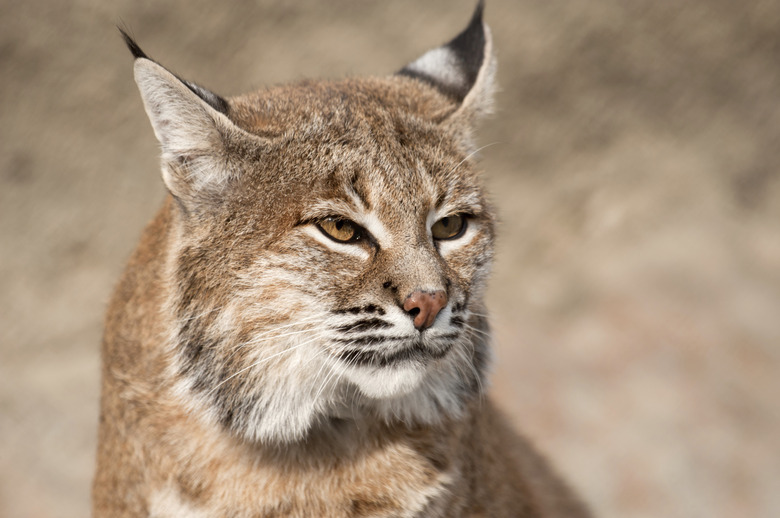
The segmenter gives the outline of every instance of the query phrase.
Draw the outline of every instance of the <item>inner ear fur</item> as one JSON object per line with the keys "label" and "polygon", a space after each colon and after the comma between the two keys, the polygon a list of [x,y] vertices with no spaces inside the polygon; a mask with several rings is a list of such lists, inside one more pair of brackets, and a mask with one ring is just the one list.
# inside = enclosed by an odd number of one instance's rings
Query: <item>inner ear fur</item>
{"label": "inner ear fur", "polygon": [[220,159],[224,154],[224,134],[232,124],[225,115],[213,109],[180,80],[160,65],[146,58],[137,58],[134,67],[134,75],[148,116],[156,136],[161,145],[163,179],[170,192],[176,197],[184,201],[195,200],[202,191],[212,192],[220,190],[230,179],[235,172]]}
{"label": "inner ear fur", "polygon": [[229,107],[225,100],[204,88],[179,78],[162,66],[149,58],[130,40],[138,51],[133,53],[136,58],[134,65],[134,75],[148,116],[155,134],[161,145],[162,174],[165,185],[174,197],[190,210],[199,210],[217,201],[231,181],[241,174],[241,157],[235,154],[236,143],[242,141],[255,147],[263,144],[260,138],[250,134],[235,125],[227,115]]}

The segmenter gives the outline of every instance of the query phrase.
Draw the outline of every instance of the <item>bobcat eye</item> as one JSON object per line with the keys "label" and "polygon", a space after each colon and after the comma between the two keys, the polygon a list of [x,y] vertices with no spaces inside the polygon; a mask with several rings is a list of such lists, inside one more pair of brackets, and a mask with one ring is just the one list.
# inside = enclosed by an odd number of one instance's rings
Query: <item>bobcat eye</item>
{"label": "bobcat eye", "polygon": [[358,241],[361,237],[361,227],[349,220],[335,217],[328,217],[316,223],[317,227],[327,236],[335,241],[345,243]]}
{"label": "bobcat eye", "polygon": [[455,214],[455,215],[444,217],[439,220],[432,226],[431,230],[433,238],[439,240],[444,240],[455,239],[461,236],[465,231],[467,226],[466,221],[466,217],[460,214]]}

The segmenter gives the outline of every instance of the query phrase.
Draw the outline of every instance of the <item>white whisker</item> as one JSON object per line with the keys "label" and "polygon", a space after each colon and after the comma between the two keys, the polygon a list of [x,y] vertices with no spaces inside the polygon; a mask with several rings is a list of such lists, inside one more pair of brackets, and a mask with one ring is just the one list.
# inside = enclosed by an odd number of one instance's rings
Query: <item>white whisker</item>
{"label": "white whisker", "polygon": [[305,341],[297,344],[295,346],[287,348],[262,359],[238,371],[219,383],[208,392],[207,392],[206,396],[210,395],[221,386],[232,379],[246,371],[252,369],[286,353],[289,353],[322,337],[326,333],[320,333]]}
{"label": "white whisker", "polygon": [[453,167],[448,174],[450,174],[457,170],[461,165],[467,161],[473,156],[482,150],[491,146],[504,143],[500,141],[496,141],[485,145],[475,150],[470,153],[454,167]]}
{"label": "white whisker", "polygon": [[261,334],[246,341],[235,344],[230,347],[232,353],[225,359],[229,359],[241,349],[245,347],[269,341],[305,333],[313,332],[313,330],[309,328],[304,329],[287,333],[275,334],[269,334],[275,331],[296,326],[313,321],[321,317],[321,315],[315,315],[296,321],[296,322],[279,326],[266,330]]}
{"label": "white whisker", "polygon": [[492,336],[491,333],[477,328],[471,325],[464,322],[463,326],[472,332],[478,333],[483,335],[484,336],[489,338]]}
{"label": "white whisker", "polygon": [[[315,401],[318,400],[320,395],[326,386],[336,375],[340,373],[335,370],[336,365],[331,362],[327,362],[330,368],[330,373],[323,382],[314,397]],[[322,368],[320,371],[321,372]]]}
{"label": "white whisker", "polygon": [[265,342],[287,337],[295,336],[303,334],[312,333],[313,330],[307,329],[271,336],[256,338],[233,345],[230,349],[233,349],[228,356],[223,361],[227,361],[233,358],[240,350]]}

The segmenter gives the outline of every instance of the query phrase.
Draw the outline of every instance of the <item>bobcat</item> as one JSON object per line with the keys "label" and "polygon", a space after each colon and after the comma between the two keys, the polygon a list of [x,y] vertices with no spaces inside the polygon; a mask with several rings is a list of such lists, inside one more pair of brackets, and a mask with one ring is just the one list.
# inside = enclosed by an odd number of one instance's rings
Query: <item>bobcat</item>
{"label": "bobcat", "polygon": [[467,28],[447,44],[432,50],[388,78],[307,81],[226,99],[176,76],[148,57],[130,37],[122,33],[134,57],[135,79],[162,152],[162,177],[170,194],[147,229],[118,286],[108,312],[103,343],[102,397],[93,508],[95,517],[390,517],[510,516],[515,517],[585,517],[590,515],[527,442],[517,436],[483,393],[490,337],[482,299],[493,253],[494,218],[475,168],[471,128],[478,117],[490,110],[494,71],[490,32],[483,22],[481,2]]}

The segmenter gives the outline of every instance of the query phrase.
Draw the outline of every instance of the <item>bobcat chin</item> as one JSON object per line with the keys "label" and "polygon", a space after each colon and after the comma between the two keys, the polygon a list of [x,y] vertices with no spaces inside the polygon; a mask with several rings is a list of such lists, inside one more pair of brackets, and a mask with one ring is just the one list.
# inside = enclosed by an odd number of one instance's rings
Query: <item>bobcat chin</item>
{"label": "bobcat chin", "polygon": [[382,78],[300,82],[227,99],[176,76],[150,58],[123,32],[134,58],[135,79],[162,152],[162,176],[170,195],[146,230],[118,286],[107,315],[103,347],[102,391],[97,470],[93,491],[94,517],[218,517],[463,516],[586,517],[585,509],[526,441],[514,433],[483,392],[491,337],[482,302],[494,245],[494,218],[474,163],[473,123],[491,108],[494,70],[490,35],[479,4],[469,26],[449,43],[428,52],[393,75]]}

